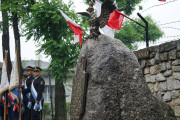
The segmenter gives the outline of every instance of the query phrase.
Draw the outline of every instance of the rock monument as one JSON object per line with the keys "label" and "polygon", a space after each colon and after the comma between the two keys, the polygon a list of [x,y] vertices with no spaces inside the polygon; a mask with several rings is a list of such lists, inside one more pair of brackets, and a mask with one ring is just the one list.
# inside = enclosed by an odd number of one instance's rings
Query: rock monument
{"label": "rock monument", "polygon": [[174,113],[170,107],[166,104],[158,100],[153,96],[144,79],[140,66],[136,57],[131,50],[128,49],[120,40],[111,38],[101,34],[99,35],[97,40],[87,39],[81,50],[76,70],[76,74],[73,83],[72,101],[71,108],[71,120],[176,120]]}

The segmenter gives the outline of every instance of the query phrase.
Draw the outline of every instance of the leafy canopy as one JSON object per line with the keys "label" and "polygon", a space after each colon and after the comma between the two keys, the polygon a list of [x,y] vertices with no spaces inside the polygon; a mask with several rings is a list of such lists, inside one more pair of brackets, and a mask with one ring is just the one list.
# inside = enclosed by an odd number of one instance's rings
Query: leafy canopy
{"label": "leafy canopy", "polygon": [[49,68],[48,68],[52,75],[56,80],[63,80],[62,82],[66,81],[67,77],[66,77],[69,70],[69,69],[74,67],[77,61],[78,56],[79,52],[79,47],[78,43],[74,44],[73,42],[74,38],[73,37],[73,33],[62,15],[61,15],[59,10],[61,10],[71,18],[72,18],[78,22],[79,22],[79,20],[73,10],[68,9],[71,8],[71,4],[69,5],[64,4],[62,1],[58,0],[53,0],[50,2],[39,2],[32,6],[31,10],[32,8],[31,14],[24,19],[24,22],[26,26],[24,31],[27,38],[28,39],[32,38],[39,44],[40,48],[37,52],[45,52],[43,53],[51,57],[51,62]]}

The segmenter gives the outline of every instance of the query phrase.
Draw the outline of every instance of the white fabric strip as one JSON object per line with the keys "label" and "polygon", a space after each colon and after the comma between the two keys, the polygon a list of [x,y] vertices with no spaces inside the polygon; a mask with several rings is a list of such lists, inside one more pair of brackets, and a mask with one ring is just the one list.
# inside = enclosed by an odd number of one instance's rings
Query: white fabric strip
{"label": "white fabric strip", "polygon": [[75,35],[74,33],[74,41],[75,43],[79,42],[79,35]]}
{"label": "white fabric strip", "polygon": [[62,15],[66,20],[67,21],[68,21],[74,25],[77,26],[79,26],[71,19],[64,13],[60,10],[60,11]]}
{"label": "white fabric strip", "polygon": [[95,0],[95,4],[97,15],[98,18],[101,14],[101,10],[102,2],[99,0]]}
{"label": "white fabric strip", "polygon": [[109,36],[113,38],[114,38],[115,30],[116,29],[113,29],[110,27],[106,25],[104,26],[106,27],[102,28],[101,29],[105,35]]}
{"label": "white fabric strip", "polygon": [[8,90],[9,86],[9,83],[7,74],[5,61],[4,59],[3,64],[1,78],[0,92],[0,94],[7,90]]}

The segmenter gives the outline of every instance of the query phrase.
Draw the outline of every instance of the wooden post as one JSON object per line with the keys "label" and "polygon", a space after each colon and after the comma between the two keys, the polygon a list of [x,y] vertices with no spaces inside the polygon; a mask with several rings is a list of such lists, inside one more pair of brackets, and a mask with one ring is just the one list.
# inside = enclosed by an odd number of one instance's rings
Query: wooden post
{"label": "wooden post", "polygon": [[[18,46],[16,52],[17,56],[17,65],[18,63],[17,67],[18,65],[18,69],[19,83],[19,90],[21,87],[21,75],[20,66],[19,55]],[[21,120],[21,92],[19,92],[19,120]],[[18,43],[16,44],[18,45]]]}
{"label": "wooden post", "polygon": [[[7,96],[7,92],[5,90],[5,95],[4,99],[5,97],[4,104],[4,120],[6,120],[6,113],[7,105],[6,107]],[[7,70],[7,60],[8,50],[5,50],[5,57],[4,62],[6,66],[6,72]]]}

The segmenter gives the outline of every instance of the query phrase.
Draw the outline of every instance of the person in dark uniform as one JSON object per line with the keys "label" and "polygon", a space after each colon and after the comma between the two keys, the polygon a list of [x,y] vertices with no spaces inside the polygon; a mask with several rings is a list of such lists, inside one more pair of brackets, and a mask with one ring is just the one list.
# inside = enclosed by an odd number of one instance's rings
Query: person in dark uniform
{"label": "person in dark uniform", "polygon": [[17,100],[15,99],[11,93],[9,93],[8,96],[8,105],[9,103],[8,108],[9,108],[8,111],[8,120],[19,120],[19,108]]}
{"label": "person in dark uniform", "polygon": [[34,67],[34,74],[35,78],[32,82],[31,89],[31,93],[30,102],[32,105],[32,120],[42,120],[42,109],[44,100],[43,98],[43,94],[45,83],[45,82],[43,78],[41,78],[40,74],[42,70],[40,67]]}
{"label": "person in dark uniform", "polygon": [[33,73],[34,68],[30,66],[28,66],[26,67],[27,71],[26,70],[27,74],[27,79],[25,81],[24,86],[20,87],[22,88],[23,102],[24,108],[25,110],[23,114],[25,114],[22,116],[25,116],[24,120],[31,120],[31,109],[28,108],[28,102],[30,101],[31,89],[31,85],[34,78]]}
{"label": "person in dark uniform", "polygon": [[0,96],[0,118],[3,120],[4,120],[4,108],[3,99],[2,101],[3,97],[1,93]]}
{"label": "person in dark uniform", "polygon": [[[28,99],[27,96],[24,96],[21,94],[21,106],[22,104],[21,108],[22,106],[21,110],[21,114],[22,118],[21,116],[22,120],[26,120],[27,115],[26,117],[27,114],[23,114],[25,113],[25,107],[26,107],[27,108],[26,113],[28,109],[29,110],[27,107],[27,105],[25,106],[24,103],[25,102],[27,102],[23,100],[23,96],[25,99],[26,101]],[[22,88],[25,88],[25,84],[27,77],[27,75],[23,75],[23,84]]]}

